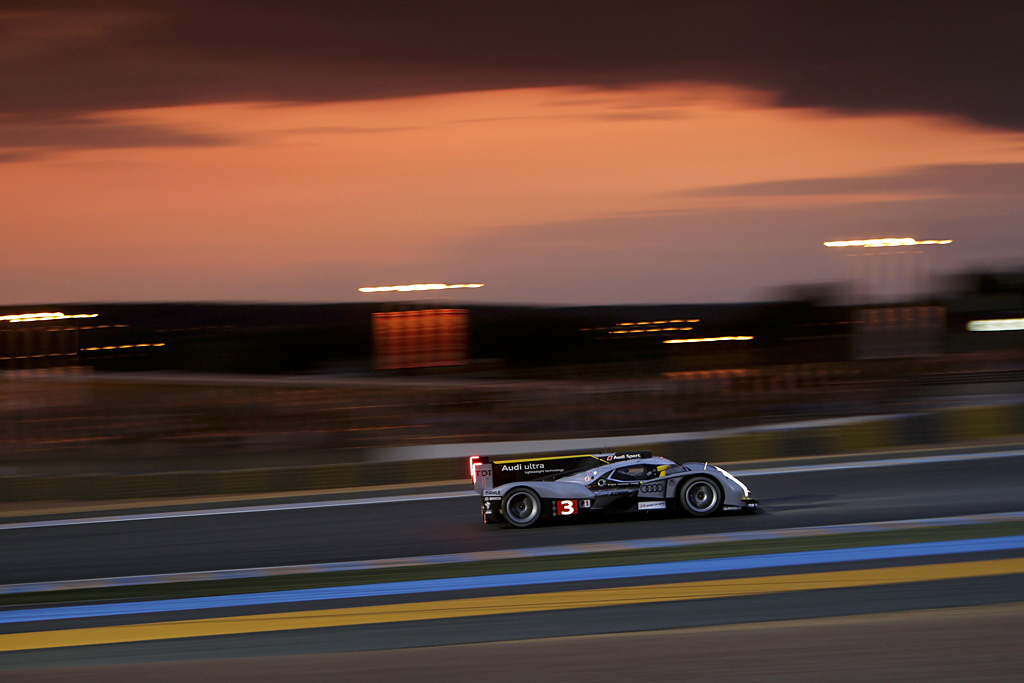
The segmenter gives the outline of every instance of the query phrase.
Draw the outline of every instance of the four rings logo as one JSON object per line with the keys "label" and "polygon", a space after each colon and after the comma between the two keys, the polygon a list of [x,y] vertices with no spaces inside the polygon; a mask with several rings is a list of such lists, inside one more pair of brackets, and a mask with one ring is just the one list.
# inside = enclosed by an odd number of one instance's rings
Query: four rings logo
{"label": "four rings logo", "polygon": [[660,493],[664,491],[664,484],[660,483],[654,483],[652,484],[645,484],[640,487],[640,493]]}

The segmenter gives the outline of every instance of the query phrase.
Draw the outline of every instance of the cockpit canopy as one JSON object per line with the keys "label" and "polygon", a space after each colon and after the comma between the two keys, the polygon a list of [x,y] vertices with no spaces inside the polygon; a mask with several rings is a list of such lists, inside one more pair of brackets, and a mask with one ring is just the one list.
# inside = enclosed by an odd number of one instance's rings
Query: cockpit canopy
{"label": "cockpit canopy", "polygon": [[564,481],[578,481],[585,484],[604,478],[610,481],[626,483],[647,481],[661,477],[674,472],[685,471],[683,467],[670,460],[660,457],[651,457],[640,460],[633,460],[625,463],[617,462],[590,469],[584,472],[577,472],[561,478]]}

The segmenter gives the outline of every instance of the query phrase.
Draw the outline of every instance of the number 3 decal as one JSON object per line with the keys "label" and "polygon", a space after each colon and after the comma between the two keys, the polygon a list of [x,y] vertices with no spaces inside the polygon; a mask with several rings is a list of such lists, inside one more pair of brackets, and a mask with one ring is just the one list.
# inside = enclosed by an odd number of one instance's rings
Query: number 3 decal
{"label": "number 3 decal", "polygon": [[557,515],[561,516],[577,514],[576,500],[561,500],[557,502]]}

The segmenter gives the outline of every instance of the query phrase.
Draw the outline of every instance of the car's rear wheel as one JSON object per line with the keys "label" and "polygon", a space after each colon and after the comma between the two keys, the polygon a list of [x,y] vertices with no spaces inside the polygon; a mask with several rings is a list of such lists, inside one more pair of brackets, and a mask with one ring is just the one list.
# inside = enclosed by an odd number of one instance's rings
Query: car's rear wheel
{"label": "car's rear wheel", "polygon": [[507,493],[502,502],[502,515],[511,525],[522,528],[533,526],[542,519],[542,505],[540,497],[532,490],[525,488],[516,488]]}
{"label": "car's rear wheel", "polygon": [[688,515],[701,517],[711,515],[720,509],[722,502],[722,496],[719,486],[712,478],[704,476],[696,476],[683,482],[678,490],[678,498],[681,509]]}

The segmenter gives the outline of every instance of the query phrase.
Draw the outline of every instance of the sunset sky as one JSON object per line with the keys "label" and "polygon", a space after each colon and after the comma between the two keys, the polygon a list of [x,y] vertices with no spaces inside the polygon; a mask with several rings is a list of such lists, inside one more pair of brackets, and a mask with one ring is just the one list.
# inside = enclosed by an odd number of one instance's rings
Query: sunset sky
{"label": "sunset sky", "polygon": [[485,288],[452,292],[453,301],[576,304],[721,302],[777,298],[789,286],[847,282],[855,276],[850,258],[822,241],[889,236],[955,240],[948,246],[928,247],[931,276],[982,270],[1024,271],[1024,3],[1015,2],[650,1],[408,0],[251,2],[179,0],[0,0],[0,219],[6,248],[0,251],[0,304],[186,300],[316,302],[374,300],[357,287],[420,282],[485,283]]}

